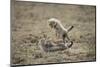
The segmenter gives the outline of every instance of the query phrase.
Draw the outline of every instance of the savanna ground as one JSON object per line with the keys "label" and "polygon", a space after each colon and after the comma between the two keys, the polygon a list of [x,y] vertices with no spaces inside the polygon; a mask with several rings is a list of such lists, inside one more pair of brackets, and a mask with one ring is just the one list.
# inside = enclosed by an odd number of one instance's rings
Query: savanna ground
{"label": "savanna ground", "polygon": [[[12,12],[13,14],[11,25],[11,63],[14,64],[20,64],[24,65],[31,64],[40,64],[53,63],[68,62],[72,62],[89,61],[95,61],[96,59],[96,42],[95,37],[96,39],[95,32],[95,25],[96,21],[95,16],[96,7],[95,6],[91,6],[85,5],[84,6],[80,5],[70,5],[52,4],[41,3],[27,2],[22,2],[16,1],[14,5],[12,5],[14,8],[14,12]],[[42,36],[44,33],[48,35],[49,37],[54,38],[55,38],[55,34],[54,31],[52,31],[48,25],[47,20],[52,17],[56,18],[62,21],[63,26],[66,28],[71,25],[75,26],[74,27],[68,34],[70,38],[73,42],[73,46],[68,49],[62,51],[58,51],[50,52],[45,53],[42,51],[41,50],[37,44],[40,36]]]}

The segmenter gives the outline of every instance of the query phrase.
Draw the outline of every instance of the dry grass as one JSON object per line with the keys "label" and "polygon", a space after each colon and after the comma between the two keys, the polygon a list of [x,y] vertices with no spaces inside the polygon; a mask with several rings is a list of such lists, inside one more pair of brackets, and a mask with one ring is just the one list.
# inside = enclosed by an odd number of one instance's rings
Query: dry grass
{"label": "dry grass", "polygon": [[[69,62],[90,61],[94,61],[96,60],[95,51],[96,44],[95,43],[95,19],[95,6],[90,6],[72,5],[64,5],[40,3],[24,2],[19,2],[17,1],[14,6],[14,15],[13,22],[11,22],[12,29],[11,34],[12,32],[11,49],[11,60],[12,64],[39,64],[52,63]],[[39,46],[37,45],[39,38],[39,37],[43,35],[43,33],[47,34],[49,37],[54,38],[55,38],[55,34],[49,27],[47,21],[47,20],[52,17],[53,17],[57,18],[62,21],[62,23],[64,26],[66,28],[71,25],[75,26],[74,27],[72,31],[68,34],[70,38],[73,42],[74,43],[72,47],[68,49],[61,51],[50,52],[44,53],[44,52],[40,50]]]}

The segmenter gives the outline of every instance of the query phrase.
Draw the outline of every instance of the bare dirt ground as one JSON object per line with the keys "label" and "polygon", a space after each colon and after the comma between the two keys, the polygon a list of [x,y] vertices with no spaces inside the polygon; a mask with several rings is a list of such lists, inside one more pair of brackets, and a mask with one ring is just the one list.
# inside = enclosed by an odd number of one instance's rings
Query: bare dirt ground
{"label": "bare dirt ground", "polygon": [[[11,59],[11,63],[14,64],[20,64],[24,65],[31,64],[38,64],[53,63],[70,62],[90,61],[94,61],[96,60],[96,56],[95,49],[96,51],[95,30],[95,25],[96,21],[95,17],[95,6],[70,5],[52,4],[28,2],[18,2],[18,1],[13,5],[14,9],[14,17],[12,18],[13,22],[11,22]],[[43,33],[47,34],[50,37],[55,38],[55,34],[49,27],[47,21],[49,18],[53,18],[52,17],[56,18],[62,21],[62,23],[64,26],[66,28],[71,25],[75,26],[74,27],[73,30],[71,30],[68,34],[70,38],[73,42],[73,44],[71,48],[61,51],[48,52],[46,53],[42,51],[41,50],[37,44],[39,39],[39,37],[43,35]]]}

